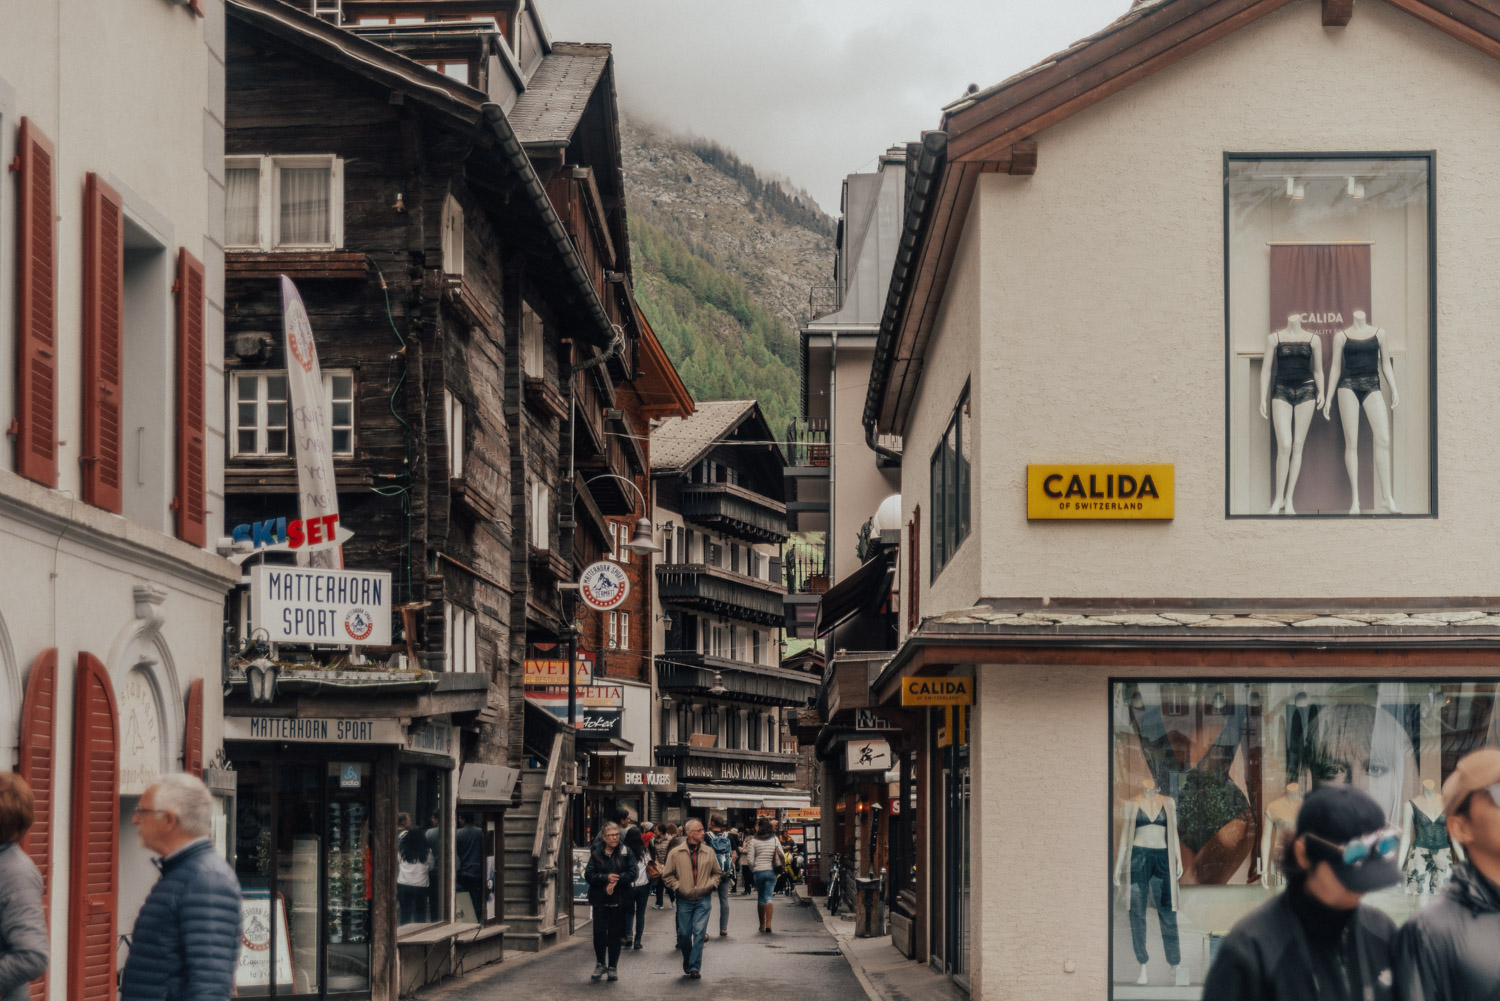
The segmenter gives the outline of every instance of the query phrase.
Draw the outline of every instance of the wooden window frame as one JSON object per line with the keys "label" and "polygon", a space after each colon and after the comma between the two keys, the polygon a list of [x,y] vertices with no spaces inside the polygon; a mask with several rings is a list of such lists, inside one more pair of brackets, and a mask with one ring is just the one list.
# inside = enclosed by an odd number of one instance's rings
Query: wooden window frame
{"label": "wooden window frame", "polygon": [[[972,469],[964,460],[969,422],[969,388],[966,383],[929,461],[929,499],[932,512],[930,531],[930,581],[934,581],[955,555],[969,535],[972,521]],[[953,443],[951,451],[947,447],[951,436]],[[953,459],[951,469],[947,460],[950,455]]]}
{"label": "wooden window frame", "polygon": [[477,650],[477,616],[475,611],[451,602],[445,602],[445,633],[444,668],[447,673],[478,673]]}
{"label": "wooden window frame", "polygon": [[452,194],[448,194],[444,200],[441,225],[442,265],[445,274],[450,277],[462,278],[464,272],[464,252],[465,248],[464,215],[463,208]]}
{"label": "wooden window frame", "polygon": [[[228,250],[290,251],[337,250],[344,246],[344,160],[334,154],[300,154],[296,155],[238,155],[225,157],[225,169],[258,169],[258,193],[257,242],[253,244],[230,244]],[[280,237],[280,171],[284,168],[316,168],[327,167],[330,171],[329,206],[329,241],[320,243],[297,243],[283,242]]]}
{"label": "wooden window frame", "polygon": [[[288,448],[283,451],[268,451],[267,437],[271,429],[268,423],[269,398],[266,389],[269,378],[288,375],[284,369],[233,370],[228,377],[229,457],[235,459],[283,458],[292,455],[290,423],[290,389],[288,384],[287,404],[288,408]],[[330,430],[348,429],[350,433],[350,441],[348,450],[334,450],[333,454],[337,459],[354,457],[358,437],[357,402],[357,378],[353,369],[322,369],[322,380],[331,418],[333,401],[333,378],[344,377],[351,379],[349,400],[351,407],[350,424],[330,425]],[[239,431],[249,429],[239,423],[240,378],[255,377],[257,386],[256,405],[256,449],[248,451],[240,449]]]}
{"label": "wooden window frame", "polygon": [[465,474],[466,442],[465,409],[463,401],[449,389],[444,387],[446,453],[449,478],[462,478]]}

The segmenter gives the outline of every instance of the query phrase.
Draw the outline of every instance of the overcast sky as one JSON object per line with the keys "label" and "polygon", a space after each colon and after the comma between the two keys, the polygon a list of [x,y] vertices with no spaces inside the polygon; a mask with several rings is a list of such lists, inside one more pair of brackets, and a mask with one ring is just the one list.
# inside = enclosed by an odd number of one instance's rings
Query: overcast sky
{"label": "overcast sky", "polygon": [[917,138],[922,130],[937,127],[941,106],[961,96],[970,82],[987,87],[1103,27],[1130,7],[1127,0],[825,0],[539,0],[536,4],[554,40],[612,42],[622,105],[645,118],[721,142],[760,170],[783,174],[812,193],[828,213],[836,215],[843,175],[874,168],[874,158],[890,144]]}

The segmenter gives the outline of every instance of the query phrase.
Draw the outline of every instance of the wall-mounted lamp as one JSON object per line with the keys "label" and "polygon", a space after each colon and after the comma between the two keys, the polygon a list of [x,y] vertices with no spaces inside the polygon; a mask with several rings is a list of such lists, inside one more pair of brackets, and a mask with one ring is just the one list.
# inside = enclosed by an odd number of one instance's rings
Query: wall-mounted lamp
{"label": "wall-mounted lamp", "polygon": [[1289,199],[1296,200],[1302,200],[1305,196],[1305,185],[1295,178],[1289,176],[1286,180],[1286,195]]}
{"label": "wall-mounted lamp", "polygon": [[269,704],[274,700],[279,672],[279,666],[267,656],[260,656],[248,665],[245,672],[249,686],[249,696],[252,704]]}
{"label": "wall-mounted lamp", "polygon": [[709,694],[720,695],[725,694],[727,690],[723,683],[722,676],[719,672],[715,672],[712,686],[709,690]]}
{"label": "wall-mounted lamp", "polygon": [[406,212],[403,193],[398,191],[395,196],[395,200],[392,207],[393,211],[400,213]]}

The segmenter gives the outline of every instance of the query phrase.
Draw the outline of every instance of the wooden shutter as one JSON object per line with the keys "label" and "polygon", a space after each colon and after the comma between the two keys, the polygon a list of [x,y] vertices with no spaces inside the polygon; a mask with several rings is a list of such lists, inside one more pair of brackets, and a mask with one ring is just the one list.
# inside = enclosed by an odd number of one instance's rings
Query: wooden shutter
{"label": "wooden shutter", "polygon": [[79,655],[75,692],[73,786],[69,892],[69,941],[67,1001],[114,1001],[116,977],[119,812],[118,745],[118,717],[116,699],[102,662],[86,651]]}
{"label": "wooden shutter", "polygon": [[122,504],[122,456],[123,392],[122,365],[123,335],[122,308],[124,253],[123,210],[121,196],[92,172],[86,177],[84,221],[83,402],[82,490],[84,501],[119,514]]}
{"label": "wooden shutter", "polygon": [[920,542],[921,538],[920,507],[914,508],[908,527],[906,605],[907,611],[907,632],[914,632],[921,624],[920,605]]}
{"label": "wooden shutter", "polygon": [[[42,652],[33,663],[28,675],[21,713],[19,773],[31,787],[35,802],[35,821],[21,844],[21,848],[36,865],[42,877],[44,911],[50,914],[51,857],[56,739],[57,649],[51,648]],[[46,997],[46,974],[30,986],[32,1001],[43,1001]]]}
{"label": "wooden shutter", "polygon": [[176,496],[172,504],[176,517],[176,533],[178,538],[203,548],[207,541],[206,494],[207,486],[205,370],[205,289],[203,265],[183,248],[179,254],[177,279],[174,288],[177,297],[176,396]]}
{"label": "wooden shutter", "polygon": [[16,416],[8,431],[16,439],[16,471],[22,476],[50,487],[57,486],[56,376],[57,372],[54,177],[54,147],[29,119],[21,118],[17,153],[10,168],[18,174],[17,221],[18,250],[16,264],[17,348]]}
{"label": "wooden shutter", "polygon": [[184,771],[201,779],[204,768],[204,682],[202,678],[193,680],[189,688],[187,703],[183,763]]}

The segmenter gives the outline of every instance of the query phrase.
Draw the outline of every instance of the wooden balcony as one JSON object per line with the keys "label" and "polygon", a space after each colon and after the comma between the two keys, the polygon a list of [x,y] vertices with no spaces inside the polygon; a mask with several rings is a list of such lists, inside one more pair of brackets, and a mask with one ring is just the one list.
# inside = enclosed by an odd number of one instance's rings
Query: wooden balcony
{"label": "wooden balcony", "polygon": [[788,538],[787,505],[743,487],[724,483],[701,484],[689,483],[683,485],[681,492],[682,514],[684,519],[751,542],[780,543]]}
{"label": "wooden balcony", "polygon": [[[818,691],[820,679],[804,672],[708,655],[694,651],[667,650],[657,656],[656,665],[658,690],[674,694],[717,698],[727,701],[794,707],[804,706]],[[724,693],[710,693],[716,674],[725,689]]]}
{"label": "wooden balcony", "polygon": [[783,599],[786,590],[777,583],[747,576],[717,567],[704,564],[661,564],[655,569],[661,603],[768,626],[780,626],[784,620]]}

